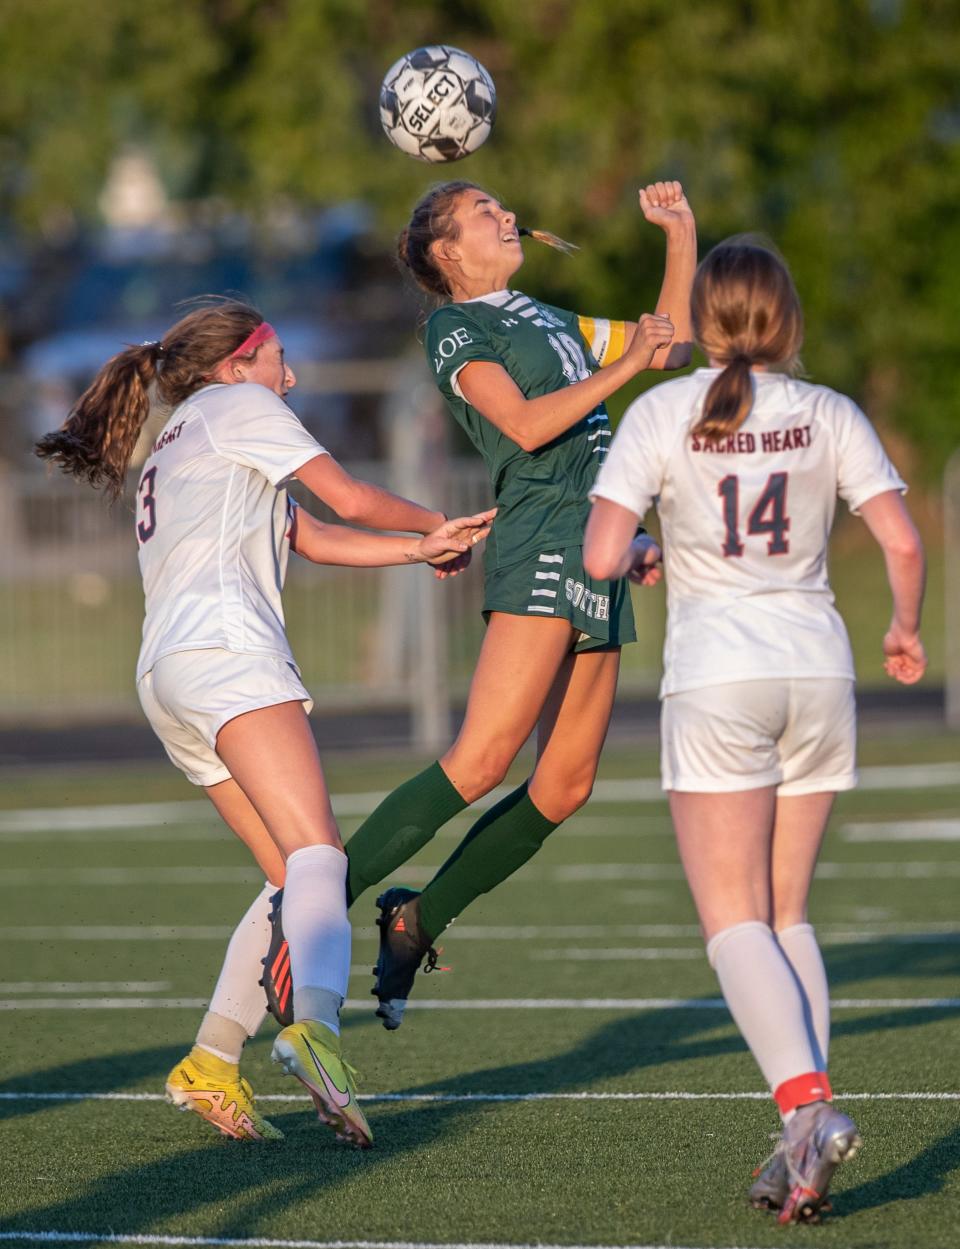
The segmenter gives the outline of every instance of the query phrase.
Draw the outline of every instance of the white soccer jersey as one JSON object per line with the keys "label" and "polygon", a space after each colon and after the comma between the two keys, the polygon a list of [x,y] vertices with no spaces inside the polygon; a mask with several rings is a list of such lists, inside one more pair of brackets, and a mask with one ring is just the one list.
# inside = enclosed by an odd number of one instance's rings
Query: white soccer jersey
{"label": "white soccer jersey", "polygon": [[292,504],[281,485],[310,460],[325,452],[280,397],[258,383],[215,384],[198,391],[177,408],[154,443],[139,481],[136,525],[146,610],[137,681],[163,656],[177,651],[212,648],[292,658],[285,632],[281,595],[288,557]]}
{"label": "white soccer jersey", "polygon": [[838,493],[853,512],[880,492],[906,489],[868,420],[852,400],[832,390],[772,373],[754,373],[755,405],[736,433],[712,447],[691,434],[718,369],[703,369],[656,386],[633,402],[626,412],[592,492],[643,517],[654,501],[661,521],[668,592],[668,622],[661,696],[723,683],[772,677],[853,677],[853,662],[845,627],[836,609],[827,576],[826,551]]}

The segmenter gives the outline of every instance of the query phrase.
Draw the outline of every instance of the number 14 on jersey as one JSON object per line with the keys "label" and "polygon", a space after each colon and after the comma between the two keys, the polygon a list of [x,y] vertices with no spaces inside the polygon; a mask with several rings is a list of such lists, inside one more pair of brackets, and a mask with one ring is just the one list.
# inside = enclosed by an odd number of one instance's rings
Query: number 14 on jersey
{"label": "number 14 on jersey", "polygon": [[[747,518],[746,535],[768,535],[767,554],[772,555],[788,554],[790,521],[786,511],[788,472],[771,473]],[[728,475],[718,483],[718,493],[721,499],[726,532],[722,551],[726,557],[742,557],[745,549],[741,538],[740,519],[740,478],[736,475]]]}

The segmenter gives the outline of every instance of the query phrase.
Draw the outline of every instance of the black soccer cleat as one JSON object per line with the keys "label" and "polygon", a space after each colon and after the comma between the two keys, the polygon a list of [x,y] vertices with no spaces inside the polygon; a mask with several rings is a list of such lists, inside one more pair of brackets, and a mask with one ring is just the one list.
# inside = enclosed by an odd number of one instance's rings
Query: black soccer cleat
{"label": "black soccer cleat", "polygon": [[282,1029],[294,1023],[293,1000],[293,989],[290,965],[289,947],[283,932],[282,921],[282,909],[283,889],[271,896],[271,909],[269,917],[271,928],[271,938],[266,957],[262,961],[264,972],[259,982],[264,989],[268,1011],[277,1021]]}
{"label": "black soccer cleat", "polygon": [[437,970],[438,953],[420,927],[418,892],[393,886],[376,899],[382,915],[376,921],[380,931],[378,961],[372,972],[376,978],[372,991],[379,1003],[376,1013],[387,1030],[399,1028],[416,973],[426,958],[425,973]]}

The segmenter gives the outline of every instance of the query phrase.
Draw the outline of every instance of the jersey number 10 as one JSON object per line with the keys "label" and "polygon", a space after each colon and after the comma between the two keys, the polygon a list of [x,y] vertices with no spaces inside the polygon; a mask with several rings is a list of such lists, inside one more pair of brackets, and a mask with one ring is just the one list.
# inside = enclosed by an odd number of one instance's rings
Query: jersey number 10
{"label": "jersey number 10", "polygon": [[[746,531],[747,535],[768,535],[767,552],[770,556],[789,553],[789,541],[787,537],[790,527],[790,520],[786,513],[787,472],[771,473],[763,490],[749,514]],[[740,485],[738,475],[728,475],[718,483],[718,492],[723,502],[723,514],[726,531],[723,552],[726,557],[741,557],[745,550],[741,540],[739,499]]]}

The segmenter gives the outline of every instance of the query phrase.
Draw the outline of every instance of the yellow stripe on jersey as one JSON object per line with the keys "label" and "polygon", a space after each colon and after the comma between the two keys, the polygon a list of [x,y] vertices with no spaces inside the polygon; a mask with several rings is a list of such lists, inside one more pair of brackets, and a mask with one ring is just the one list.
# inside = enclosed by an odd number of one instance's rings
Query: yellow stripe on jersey
{"label": "yellow stripe on jersey", "polygon": [[626,322],[618,320],[610,322],[610,340],[603,364],[609,364],[622,357],[626,349]]}
{"label": "yellow stripe on jersey", "polygon": [[615,321],[578,316],[578,320],[580,331],[601,368],[619,359],[624,354],[626,337],[626,323],[622,321]]}

